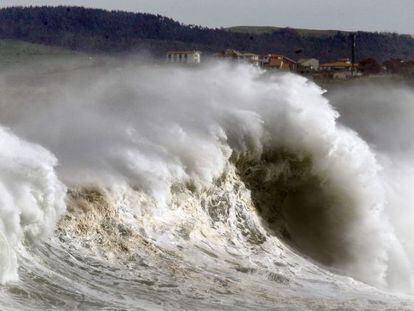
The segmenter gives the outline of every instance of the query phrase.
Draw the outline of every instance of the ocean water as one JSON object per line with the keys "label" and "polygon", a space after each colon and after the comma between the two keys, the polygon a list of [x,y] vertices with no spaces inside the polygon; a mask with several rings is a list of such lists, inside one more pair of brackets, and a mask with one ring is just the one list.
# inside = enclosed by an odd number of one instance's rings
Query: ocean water
{"label": "ocean water", "polygon": [[302,77],[285,73],[267,73],[247,65],[212,63],[196,68],[151,65],[139,61],[82,69],[38,72],[9,70],[0,74],[0,167],[0,293],[2,310],[414,310],[413,260],[411,191],[414,178],[412,166],[412,145],[414,91],[409,85],[384,83],[349,83],[326,90]]}

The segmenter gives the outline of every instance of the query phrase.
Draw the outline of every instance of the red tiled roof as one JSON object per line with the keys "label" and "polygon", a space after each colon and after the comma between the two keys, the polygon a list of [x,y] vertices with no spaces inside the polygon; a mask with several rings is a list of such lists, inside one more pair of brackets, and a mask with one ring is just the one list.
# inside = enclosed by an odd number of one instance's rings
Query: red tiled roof
{"label": "red tiled roof", "polygon": [[270,57],[274,57],[281,58],[288,61],[296,64],[297,62],[283,55],[277,54],[269,54],[264,56],[267,57],[265,56]]}
{"label": "red tiled roof", "polygon": [[[331,63],[321,64],[320,67],[330,67],[349,68],[353,66],[352,63],[342,62],[335,62]],[[354,66],[356,67],[357,65],[355,64]]]}

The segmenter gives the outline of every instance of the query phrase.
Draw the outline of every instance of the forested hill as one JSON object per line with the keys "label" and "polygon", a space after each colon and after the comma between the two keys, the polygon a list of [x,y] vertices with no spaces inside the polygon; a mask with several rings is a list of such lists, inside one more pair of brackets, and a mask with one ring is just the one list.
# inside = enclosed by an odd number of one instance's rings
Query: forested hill
{"label": "forested hill", "polygon": [[[314,57],[327,61],[349,56],[350,46],[348,34],[341,32],[333,32],[328,36],[312,35],[312,31],[306,35],[293,29],[286,28],[264,33],[254,33],[234,32],[223,29],[212,29],[191,25],[184,25],[169,18],[158,15],[89,9],[77,7],[32,7],[28,8],[17,7],[0,9],[0,39],[14,39],[83,51],[102,52],[116,52],[146,49],[157,55],[164,55],[165,51],[171,49],[199,49],[205,52],[217,52],[227,48],[231,48],[263,54],[268,53],[281,53],[296,59],[300,57]],[[357,43],[358,48],[357,53],[358,59],[373,57],[380,61],[392,58],[414,59],[414,40],[411,36],[386,33],[378,33],[358,32]]]}

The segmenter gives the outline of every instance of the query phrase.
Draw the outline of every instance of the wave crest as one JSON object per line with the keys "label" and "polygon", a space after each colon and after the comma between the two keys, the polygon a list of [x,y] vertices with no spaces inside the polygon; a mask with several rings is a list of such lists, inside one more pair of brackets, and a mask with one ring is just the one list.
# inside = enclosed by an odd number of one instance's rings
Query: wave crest
{"label": "wave crest", "polygon": [[56,222],[65,210],[65,187],[58,179],[54,170],[56,159],[47,151],[39,146],[28,143],[18,138],[5,128],[0,128],[0,140],[2,147],[0,151],[0,277],[1,283],[17,280],[17,263],[16,252],[27,240],[31,243],[37,243],[52,233]]}
{"label": "wave crest", "polygon": [[[44,89],[27,85],[32,101],[18,99],[19,88],[2,79],[0,85],[6,97],[17,98],[14,102],[2,103],[1,123],[9,126],[20,136],[48,148],[59,159],[58,176],[72,190],[69,194],[69,214],[59,223],[63,241],[81,236],[80,243],[94,245],[104,258],[107,249],[115,258],[117,252],[128,254],[135,246],[178,251],[178,242],[201,249],[212,258],[215,252],[251,255],[250,247],[271,242],[280,246],[279,237],[314,259],[343,273],[377,286],[386,287],[394,272],[391,263],[406,261],[395,258],[405,256],[404,251],[394,253],[393,249],[402,249],[383,213],[386,198],[383,191],[385,182],[379,176],[380,166],[372,150],[355,132],[337,123],[338,114],[323,95],[324,91],[315,84],[303,78],[289,74],[267,75],[250,66],[215,63],[205,67],[189,69],[140,65],[66,76],[59,79],[46,79]],[[36,159],[47,159],[25,164],[31,173],[26,179],[18,179],[19,189],[26,189],[22,185],[35,184],[34,191],[19,193],[17,197],[29,198],[23,205],[33,206],[52,222],[60,214],[63,188],[52,171],[56,163],[49,152],[37,150]],[[26,229],[35,232],[40,227],[28,225]],[[46,205],[38,200],[50,197]]]}

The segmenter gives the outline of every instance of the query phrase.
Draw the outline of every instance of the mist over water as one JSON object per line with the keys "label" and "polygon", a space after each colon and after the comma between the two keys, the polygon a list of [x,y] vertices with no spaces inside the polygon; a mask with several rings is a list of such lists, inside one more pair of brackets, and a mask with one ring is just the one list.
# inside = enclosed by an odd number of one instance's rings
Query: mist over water
{"label": "mist over water", "polygon": [[[357,85],[351,84],[343,88],[334,88],[329,96],[333,105],[338,109],[341,114],[340,122],[347,124],[354,129],[369,143],[382,167],[381,177],[384,181],[386,197],[385,213],[393,225],[394,231],[409,259],[414,258],[413,247],[411,240],[412,232],[412,220],[414,216],[412,188],[414,180],[413,169],[414,143],[413,139],[414,129],[413,121],[414,113],[414,88],[410,85],[402,82],[380,81],[376,83],[368,82]],[[412,268],[399,270],[400,274],[412,273]],[[391,281],[403,291],[405,284],[401,287],[395,279]],[[396,265],[397,270],[401,267]]]}
{"label": "mist over water", "polygon": [[[128,63],[97,68],[39,75],[34,81],[31,74],[7,72],[0,75],[0,124],[10,130],[0,130],[2,167],[0,179],[0,226],[2,282],[17,279],[16,251],[26,272],[33,268],[25,263],[37,260],[31,243],[47,235],[60,237],[56,247],[59,251],[73,245],[88,245],[87,252],[100,258],[107,252],[116,254],[106,257],[116,260],[117,253],[127,252],[142,256],[150,250],[146,238],[156,247],[175,254],[173,265],[197,267],[200,263],[225,275],[230,262],[248,263],[271,273],[287,289],[290,278],[298,280],[333,274],[349,276],[383,290],[410,294],[414,289],[412,263],[414,246],[410,239],[410,224],[414,218],[410,189],[414,176],[411,159],[414,146],[411,142],[414,92],[407,86],[352,85],[327,92],[303,77],[282,73],[269,75],[249,66],[213,62],[198,69]],[[275,264],[269,263],[283,259],[286,267],[300,265],[304,257],[309,267],[274,275]],[[67,213],[58,224],[58,218],[63,214],[66,186],[71,190],[66,196]],[[187,282],[197,288],[202,283],[190,278]],[[8,223],[9,214],[15,220],[10,230]],[[338,276],[338,284],[348,284],[342,278]],[[19,251],[19,242],[29,251]],[[53,234],[57,222],[59,230]]]}

